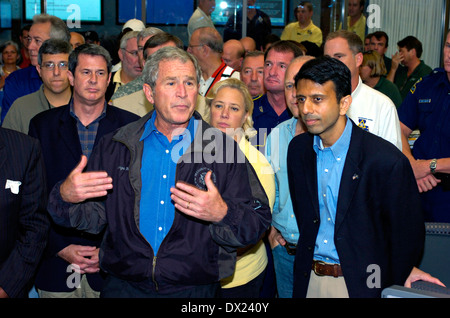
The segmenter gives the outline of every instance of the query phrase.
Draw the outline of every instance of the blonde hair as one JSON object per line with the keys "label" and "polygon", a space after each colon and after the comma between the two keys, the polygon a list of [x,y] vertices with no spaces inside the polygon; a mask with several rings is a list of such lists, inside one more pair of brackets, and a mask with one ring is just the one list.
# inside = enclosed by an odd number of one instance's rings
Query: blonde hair
{"label": "blonde hair", "polygon": [[361,65],[362,66],[367,66],[371,68],[370,78],[371,77],[379,77],[385,75],[387,72],[384,61],[381,55],[376,51],[369,51],[363,53],[363,61]]}
{"label": "blonde hair", "polygon": [[254,106],[252,98],[245,83],[238,79],[234,78],[229,78],[224,80],[223,80],[216,83],[209,92],[206,97],[206,103],[208,106],[208,112],[207,118],[204,119],[208,122],[210,122],[210,110],[212,102],[217,95],[220,90],[225,87],[232,88],[238,90],[242,94],[244,101],[245,113],[248,114],[246,121],[243,123],[242,127],[244,134],[247,139],[252,137],[256,135],[256,131],[253,127],[253,122],[252,115]]}

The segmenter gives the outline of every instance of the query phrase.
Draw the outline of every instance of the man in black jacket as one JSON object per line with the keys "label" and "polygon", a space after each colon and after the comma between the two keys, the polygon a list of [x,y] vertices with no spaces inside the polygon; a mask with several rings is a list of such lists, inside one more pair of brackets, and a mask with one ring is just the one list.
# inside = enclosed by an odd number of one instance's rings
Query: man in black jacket
{"label": "man in black jacket", "polygon": [[87,167],[88,172],[83,173],[86,162],[85,157],[62,184],[58,184],[53,188],[49,204],[49,212],[59,224],[84,230],[93,233],[105,232],[100,254],[100,267],[109,274],[103,290],[103,297],[218,297],[220,279],[230,276],[234,271],[237,248],[256,243],[268,228],[271,218],[267,197],[255,173],[234,141],[203,121],[195,109],[201,72],[196,59],[180,48],[166,47],[157,51],[146,63],[144,70],[144,93],[156,110],[104,138],[94,150]]}
{"label": "man in black jacket", "polygon": [[403,285],[420,258],[424,243],[424,220],[418,191],[410,164],[406,157],[390,143],[357,127],[345,114],[351,103],[351,73],[341,61],[325,56],[305,63],[295,78],[296,82],[299,113],[309,132],[293,138],[289,146],[287,162],[289,184],[293,206],[299,228],[300,236],[297,247],[294,272],[294,297],[380,297],[382,289],[392,285]]}
{"label": "man in black jacket", "polygon": [[[106,104],[105,93],[111,75],[111,60],[108,52],[100,46],[93,44],[86,44],[76,48],[69,57],[69,66],[68,75],[70,83],[73,87],[73,98],[69,104],[40,113],[31,120],[29,134],[39,139],[42,146],[47,173],[47,180],[49,190],[59,181],[64,179],[78,162],[83,154],[89,158],[94,146],[98,143],[102,136],[138,119],[138,116],[127,111]],[[98,297],[103,284],[103,278],[98,265],[98,253],[102,235],[88,235],[80,231],[64,228],[52,222],[49,237],[49,242],[36,278],[36,284],[40,297]],[[80,274],[77,278],[67,267],[71,265],[76,267]],[[62,67],[60,64],[53,67]]]}

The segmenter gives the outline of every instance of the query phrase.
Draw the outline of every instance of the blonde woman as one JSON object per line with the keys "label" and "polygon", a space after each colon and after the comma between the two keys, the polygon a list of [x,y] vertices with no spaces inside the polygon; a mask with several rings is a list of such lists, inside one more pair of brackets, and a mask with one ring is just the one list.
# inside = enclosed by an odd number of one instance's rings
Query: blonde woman
{"label": "blonde woman", "polygon": [[[238,79],[230,78],[217,83],[207,95],[206,100],[209,112],[207,120],[214,127],[233,137],[246,157],[256,172],[261,183],[265,190],[269,200],[270,207],[273,207],[275,196],[275,187],[274,174],[273,170],[263,154],[250,144],[249,139],[256,134],[252,121],[253,103],[252,98],[245,84]],[[259,297],[261,289],[263,285],[266,267],[268,263],[268,259],[266,249],[261,239],[257,244],[240,250],[238,250],[238,257],[234,275],[231,276],[221,281],[222,289],[222,296],[226,298],[252,298]]]}
{"label": "blonde woman", "polygon": [[402,99],[399,91],[396,85],[385,78],[387,72],[385,64],[382,56],[376,51],[368,51],[363,53],[363,61],[361,65],[359,70],[361,79],[365,84],[379,91],[384,94],[390,98],[397,108],[401,105]]}

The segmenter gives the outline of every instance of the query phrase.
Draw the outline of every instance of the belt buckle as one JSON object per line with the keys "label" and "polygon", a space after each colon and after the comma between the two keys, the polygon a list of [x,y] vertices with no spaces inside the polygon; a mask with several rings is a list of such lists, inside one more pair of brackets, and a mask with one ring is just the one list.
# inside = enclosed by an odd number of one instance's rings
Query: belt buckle
{"label": "belt buckle", "polygon": [[324,276],[326,275],[321,274],[317,272],[316,267],[317,264],[321,265],[325,265],[326,263],[322,261],[315,261],[314,259],[313,263],[314,261],[313,266],[313,270],[316,275],[320,276]]}

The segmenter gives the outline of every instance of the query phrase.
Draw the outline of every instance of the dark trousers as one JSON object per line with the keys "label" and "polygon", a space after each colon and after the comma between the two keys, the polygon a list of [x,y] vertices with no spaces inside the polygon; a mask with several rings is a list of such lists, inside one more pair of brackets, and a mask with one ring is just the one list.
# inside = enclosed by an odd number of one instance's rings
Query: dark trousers
{"label": "dark trousers", "polygon": [[146,284],[144,283],[135,283],[124,280],[111,275],[108,275],[100,296],[102,298],[216,298],[220,296],[220,284],[219,282],[211,284],[194,286],[188,286],[181,289],[171,288],[172,291],[166,292],[157,291],[153,288],[151,283]]}
{"label": "dark trousers", "polygon": [[264,271],[252,280],[247,283],[243,285],[230,288],[221,288],[221,298],[259,298],[264,282],[266,274],[266,269]]}

